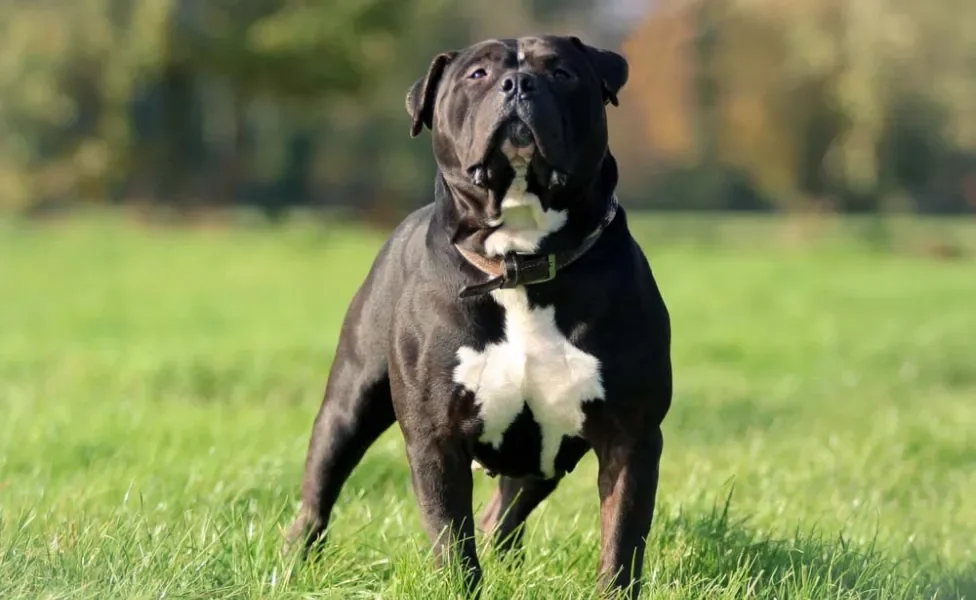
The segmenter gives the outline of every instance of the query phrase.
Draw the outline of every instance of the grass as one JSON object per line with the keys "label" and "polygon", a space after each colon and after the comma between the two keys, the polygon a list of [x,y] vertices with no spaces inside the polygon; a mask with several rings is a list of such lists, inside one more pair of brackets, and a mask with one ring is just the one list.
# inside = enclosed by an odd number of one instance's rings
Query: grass
{"label": "grass", "polygon": [[[133,228],[108,218],[62,224],[0,227],[0,599],[23,598],[454,598],[454,581],[431,568],[398,431],[393,428],[374,446],[347,485],[336,510],[330,543],[321,561],[299,568],[279,555],[281,532],[295,512],[304,451],[345,308],[382,238],[355,228],[292,225],[281,231],[252,226],[202,230]],[[937,259],[863,244],[842,226],[820,243],[788,244],[773,233],[789,229],[776,222],[728,221],[697,226],[688,218],[647,216],[634,221],[673,314],[676,398],[665,426],[665,446],[657,516],[646,561],[646,598],[976,598],[976,309],[976,261]],[[591,455],[529,522],[525,565],[516,570],[483,547],[487,598],[593,598],[599,531],[594,459]],[[976,226],[900,224],[918,234],[976,240]],[[487,501],[493,481],[477,475],[476,504]]]}

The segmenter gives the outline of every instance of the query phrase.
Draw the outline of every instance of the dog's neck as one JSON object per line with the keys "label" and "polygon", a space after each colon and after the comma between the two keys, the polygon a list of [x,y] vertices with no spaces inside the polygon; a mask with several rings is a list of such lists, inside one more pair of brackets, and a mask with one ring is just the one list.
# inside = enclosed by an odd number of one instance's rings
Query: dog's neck
{"label": "dog's neck", "polygon": [[510,160],[514,175],[500,203],[501,214],[497,221],[488,225],[498,227],[483,240],[483,254],[488,257],[500,257],[512,252],[533,254],[538,252],[544,239],[562,229],[566,224],[568,217],[568,209],[543,208],[540,197],[528,190],[529,163],[527,159],[515,154]]}
{"label": "dog's neck", "polygon": [[451,253],[459,260],[480,271],[486,278],[462,287],[459,293],[461,298],[484,295],[495,290],[548,282],[587,253],[596,245],[615,218],[619,208],[612,190],[616,181],[616,166],[608,152],[606,165],[601,171],[601,176],[588,190],[588,194],[574,197],[572,203],[562,202],[546,208],[537,196],[528,191],[526,180],[527,165],[512,164],[516,176],[505,194],[494,222],[459,237],[459,214],[464,206],[472,206],[471,199],[453,197],[448,182],[442,172],[438,178],[437,203],[427,238],[429,244],[444,235],[453,248]]}
{"label": "dog's neck", "polygon": [[511,252],[530,254],[566,251],[578,246],[599,224],[606,214],[611,203],[618,176],[616,162],[608,150],[600,167],[591,181],[561,191],[549,199],[550,206],[544,207],[539,197],[528,189],[528,162],[511,161],[514,176],[500,203],[500,214],[494,220],[484,216],[484,207],[489,203],[488,192],[480,189],[472,190],[466,181],[455,182],[440,171],[435,184],[435,220],[432,226],[448,236],[448,240],[484,257],[499,257]]}

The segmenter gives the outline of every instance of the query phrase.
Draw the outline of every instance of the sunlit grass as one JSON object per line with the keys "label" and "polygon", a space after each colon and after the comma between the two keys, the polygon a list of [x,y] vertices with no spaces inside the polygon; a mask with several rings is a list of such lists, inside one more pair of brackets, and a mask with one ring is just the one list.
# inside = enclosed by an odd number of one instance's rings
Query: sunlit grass
{"label": "sunlit grass", "polygon": [[[331,541],[321,562],[297,568],[279,555],[281,532],[294,514],[304,452],[344,310],[383,236],[357,229],[312,227],[175,230],[126,228],[112,220],[0,230],[0,598],[454,598],[450,580],[431,568],[397,429],[377,442],[348,483],[336,511]],[[692,218],[640,217],[633,224],[649,253],[673,317],[676,396],[668,420],[657,516],[646,566],[648,598],[859,598],[976,597],[976,304],[976,262],[875,247],[841,231],[830,244],[798,245],[773,238],[778,226],[750,221],[695,230]],[[524,566],[503,565],[483,543],[487,598],[586,598],[594,595],[599,536],[594,459],[589,456],[530,522]],[[945,237],[976,240],[976,228],[954,226]],[[486,502],[493,482],[479,474],[476,503]],[[942,230],[933,225],[912,239],[925,240]]]}

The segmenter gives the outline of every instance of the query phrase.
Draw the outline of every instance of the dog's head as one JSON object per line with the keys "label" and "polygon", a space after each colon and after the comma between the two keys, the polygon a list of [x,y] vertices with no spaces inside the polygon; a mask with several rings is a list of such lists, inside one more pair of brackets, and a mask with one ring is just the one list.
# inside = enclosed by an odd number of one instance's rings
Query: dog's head
{"label": "dog's head", "polygon": [[413,122],[411,132],[416,137],[425,126],[432,131],[434,153],[442,174],[461,201],[461,217],[469,221],[469,228],[492,228],[514,215],[519,204],[536,203],[531,208],[538,226],[547,210],[565,211],[572,199],[588,192],[598,177],[609,150],[605,106],[617,103],[617,94],[627,81],[629,64],[617,53],[588,46],[575,37],[542,36],[484,41],[460,51],[437,54],[426,75],[417,81],[407,93],[406,105]]}

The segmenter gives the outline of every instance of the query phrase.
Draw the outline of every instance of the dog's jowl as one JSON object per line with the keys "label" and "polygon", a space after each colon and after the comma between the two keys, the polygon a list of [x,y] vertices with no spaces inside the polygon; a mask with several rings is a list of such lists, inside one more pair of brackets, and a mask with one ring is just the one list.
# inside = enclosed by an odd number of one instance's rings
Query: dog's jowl
{"label": "dog's jowl", "polygon": [[472,461],[499,477],[497,490],[480,518],[483,529],[492,532],[500,550],[517,550],[526,518],[591,449],[597,455],[602,535],[599,570],[601,583],[639,595],[646,537],[653,517],[663,443],[660,427],[671,403],[670,317],[645,257],[628,230],[625,211],[616,199],[617,165],[609,149],[606,114],[627,81],[628,64],[620,54],[588,46],[576,38],[547,36],[489,41],[438,55],[406,95],[413,136],[429,128],[437,166],[434,199],[404,219],[383,247],[347,311],[325,395],[314,426],[306,460],[301,512],[289,537],[306,549],[321,541],[341,487],[369,446],[395,422],[401,430],[423,521],[440,563],[457,558],[465,568],[469,590],[476,591],[482,576],[474,542]]}

